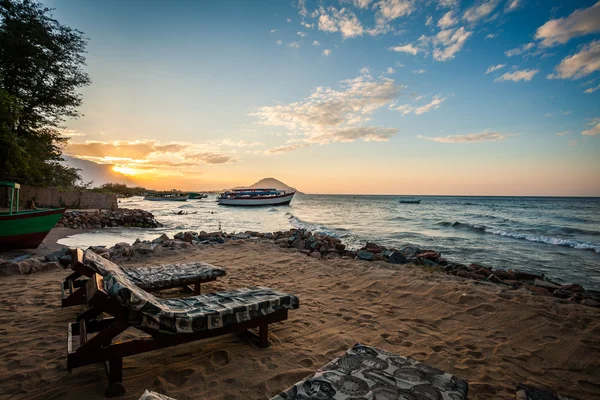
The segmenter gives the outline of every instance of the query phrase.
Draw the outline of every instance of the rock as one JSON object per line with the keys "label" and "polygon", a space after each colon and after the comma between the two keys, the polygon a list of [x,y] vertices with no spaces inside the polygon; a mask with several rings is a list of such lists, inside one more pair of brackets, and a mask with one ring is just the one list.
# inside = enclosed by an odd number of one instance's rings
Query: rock
{"label": "rock", "polygon": [[[129,243],[125,242],[119,242],[114,245],[115,248],[124,248],[132,246]],[[160,238],[162,238],[164,235],[167,239],[165,240],[169,240],[168,236],[167,236],[163,234]]]}
{"label": "rock", "polygon": [[151,254],[154,250],[154,249],[157,245],[156,243],[146,242],[145,243],[141,243],[141,245],[140,246],[136,248],[136,251],[141,254]]}
{"label": "rock", "polygon": [[178,232],[178,233],[174,235],[174,239],[179,240],[183,240],[184,238],[185,233],[183,232]]}
{"label": "rock", "polygon": [[182,243],[181,241],[179,245],[181,249],[186,249],[193,246],[192,245],[192,244],[186,241],[183,241]]}
{"label": "rock", "polygon": [[378,245],[374,243],[370,242],[367,242],[365,247],[363,249],[367,251],[368,252],[374,253],[378,253],[382,251],[382,248]]}
{"label": "rock", "polygon": [[31,266],[31,273],[45,272],[59,269],[63,269],[59,263],[57,262],[46,262],[44,263],[37,263]]}
{"label": "rock", "polygon": [[494,274],[490,274],[487,279],[488,279],[488,281],[495,283],[501,283],[502,281],[498,276]]}
{"label": "rock", "polygon": [[298,250],[302,253],[308,255],[310,255],[311,251],[312,250],[306,249],[301,249],[303,250]]}
{"label": "rock", "polygon": [[316,251],[314,251],[310,253],[310,256],[314,258],[318,258],[320,259],[322,257],[320,252]]}
{"label": "rock", "polygon": [[275,244],[281,247],[288,247],[288,239],[286,238],[275,239]]}
{"label": "rock", "polygon": [[419,258],[434,261],[435,261],[440,258],[440,253],[433,251],[427,251],[417,254],[416,257]]}
{"label": "rock", "polygon": [[407,259],[414,258],[415,258],[417,254],[422,252],[419,248],[412,246],[408,246],[399,250],[403,256],[404,255]]}
{"label": "rock", "polygon": [[188,243],[191,244],[197,237],[194,232],[188,232],[190,231],[186,232],[185,232],[182,239],[183,241]]}
{"label": "rock", "polygon": [[456,275],[460,277],[467,278],[471,278],[471,273],[469,271],[461,270],[457,270]]}
{"label": "rock", "polygon": [[355,259],[357,257],[357,253],[353,251],[346,251],[344,255],[344,256],[349,258],[351,259]]}
{"label": "rock", "polygon": [[471,278],[477,280],[481,281],[485,279],[486,279],[487,276],[482,274],[480,274],[476,272],[471,272],[470,275]]}
{"label": "rock", "polygon": [[580,293],[584,292],[584,288],[581,285],[577,284],[572,284],[568,285],[564,285],[560,287],[561,289],[571,291],[569,292],[576,293]]}
{"label": "rock", "polygon": [[590,299],[585,299],[583,300],[582,300],[580,304],[581,304],[592,307],[600,308],[600,301],[598,301]]}
{"label": "rock", "polygon": [[393,251],[389,256],[388,261],[393,264],[403,264],[407,262],[406,258],[402,253],[398,251]]}
{"label": "rock", "polygon": [[157,238],[155,238],[152,242],[160,244],[164,243],[166,241],[170,240],[170,239],[167,235],[163,233],[162,235]]}
{"label": "rock", "polygon": [[506,270],[498,269],[494,269],[493,272],[493,274],[497,277],[502,280],[511,279],[513,280],[516,279],[512,273],[508,273]]}
{"label": "rock", "polygon": [[538,287],[542,287],[547,289],[551,289],[553,290],[558,289],[561,287],[558,285],[556,285],[546,281],[538,279],[535,279],[534,281],[534,285]]}
{"label": "rock", "polygon": [[66,267],[70,266],[71,262],[71,255],[64,255],[58,258],[59,262],[62,266]]}
{"label": "rock", "polygon": [[300,250],[305,249],[305,240],[300,239],[295,246],[296,248]]}
{"label": "rock", "polygon": [[375,253],[372,258],[372,261],[384,261],[385,259],[383,255],[379,253]]}
{"label": "rock", "polygon": [[516,270],[512,271],[509,270],[509,274],[511,271],[512,273],[515,277],[517,280],[523,280],[534,281],[537,279],[542,280],[542,276],[540,275]]}
{"label": "rock", "polygon": [[335,245],[335,249],[339,251],[344,251],[346,247],[344,244],[340,243],[336,243]]}
{"label": "rock", "polygon": [[561,298],[568,298],[572,296],[572,294],[570,291],[562,289],[555,289],[553,293],[554,297]]}
{"label": "rock", "polygon": [[526,288],[533,294],[547,296],[551,296],[551,292],[546,289],[545,288],[531,285],[526,285]]}
{"label": "rock", "polygon": [[341,255],[335,250],[330,250],[322,257],[325,259],[340,259],[341,257]]}
{"label": "rock", "polygon": [[6,276],[20,274],[20,268],[18,263],[7,262],[9,263],[5,263],[0,266],[0,276]]}
{"label": "rock", "polygon": [[373,259],[374,253],[368,251],[360,250],[357,253],[358,257],[363,260],[371,261]]}

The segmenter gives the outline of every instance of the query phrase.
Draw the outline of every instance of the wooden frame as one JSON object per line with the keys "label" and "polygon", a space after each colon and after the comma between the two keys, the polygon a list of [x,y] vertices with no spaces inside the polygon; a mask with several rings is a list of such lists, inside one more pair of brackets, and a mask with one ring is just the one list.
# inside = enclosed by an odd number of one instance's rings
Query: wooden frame
{"label": "wooden frame", "polygon": [[[71,253],[72,261],[71,268],[74,272],[67,276],[61,285],[61,304],[62,308],[78,305],[86,304],[86,283],[96,272],[84,264],[84,251],[78,248]],[[192,285],[182,285],[180,284],[149,289],[143,289],[149,292],[169,289],[177,287],[182,287],[183,289],[196,295],[201,295],[201,284],[209,282],[216,281],[217,277],[199,278],[194,281]],[[81,278],[89,278],[87,279],[79,279]]]}
{"label": "wooden frame", "polygon": [[[67,355],[67,369],[69,373],[75,368],[97,363],[104,363],[109,383],[106,393],[107,397],[122,396],[126,392],[122,382],[122,366],[123,358],[129,356],[198,340],[234,333],[245,333],[248,329],[259,328],[258,347],[264,348],[269,346],[268,335],[268,324],[283,321],[288,318],[288,309],[282,309],[268,315],[235,324],[231,326],[192,333],[170,334],[148,328],[133,326],[127,322],[127,310],[116,299],[111,297],[104,289],[102,276],[96,274],[87,281],[88,304],[89,308],[77,317],[77,322],[68,324]],[[129,328],[135,328],[147,334],[151,337],[135,339],[113,343],[114,338]],[[74,336],[79,336],[79,346],[74,348]],[[111,317],[99,319],[93,319],[104,313]],[[88,334],[97,333],[89,339]]]}

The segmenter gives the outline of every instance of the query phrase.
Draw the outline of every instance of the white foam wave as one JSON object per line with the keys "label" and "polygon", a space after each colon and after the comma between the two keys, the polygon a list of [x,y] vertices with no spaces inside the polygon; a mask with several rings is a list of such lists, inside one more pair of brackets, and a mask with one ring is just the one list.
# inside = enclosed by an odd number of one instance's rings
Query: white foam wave
{"label": "white foam wave", "polygon": [[592,250],[600,254],[600,244],[591,243],[574,240],[556,238],[548,236],[513,232],[485,227],[483,231],[491,234],[525,240],[533,242],[543,243],[553,245],[568,246],[577,249],[588,250]]}
{"label": "white foam wave", "polygon": [[330,236],[339,238],[340,237],[339,233],[335,232],[335,231],[321,225],[304,221],[300,219],[289,213],[288,212],[289,217],[289,221],[292,226],[298,229],[305,229],[305,230]]}

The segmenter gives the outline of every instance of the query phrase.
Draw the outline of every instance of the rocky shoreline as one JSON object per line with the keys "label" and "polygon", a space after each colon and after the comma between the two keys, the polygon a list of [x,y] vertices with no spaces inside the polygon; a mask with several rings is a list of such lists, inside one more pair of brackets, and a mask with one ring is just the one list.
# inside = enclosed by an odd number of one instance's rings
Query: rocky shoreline
{"label": "rocky shoreline", "polygon": [[[600,291],[586,290],[579,284],[562,285],[553,281],[544,275],[510,269],[495,269],[476,264],[461,264],[448,261],[437,251],[408,246],[397,249],[389,248],[370,242],[358,250],[347,250],[345,245],[337,238],[300,229],[265,233],[249,231],[233,234],[222,232],[179,232],[172,238],[164,234],[151,241],[138,239],[132,244],[124,242],[118,243],[111,247],[99,246],[89,247],[95,252],[116,262],[130,260],[143,257],[165,255],[173,251],[192,248],[197,246],[222,244],[234,241],[269,241],[283,248],[293,249],[309,257],[321,259],[352,259],[368,261],[381,261],[393,264],[411,264],[462,278],[491,283],[501,286],[506,290],[525,290],[534,295],[553,297],[558,301],[564,303],[575,303],[600,309]],[[71,261],[69,249],[65,248],[42,257],[10,262],[0,259],[0,275],[27,274],[59,268],[67,268]]]}
{"label": "rocky shoreline", "polygon": [[66,211],[56,225],[56,227],[65,227],[73,229],[92,229],[118,227],[128,227],[151,228],[162,227],[162,224],[157,221],[152,213],[141,209],[130,209],[122,208],[114,210],[100,210],[91,212],[73,211]]}

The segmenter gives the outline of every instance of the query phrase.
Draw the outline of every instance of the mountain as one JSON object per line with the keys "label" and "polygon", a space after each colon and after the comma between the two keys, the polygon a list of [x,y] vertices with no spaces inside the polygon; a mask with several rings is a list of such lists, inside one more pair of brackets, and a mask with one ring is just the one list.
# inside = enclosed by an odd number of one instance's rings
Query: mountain
{"label": "mountain", "polygon": [[265,178],[260,180],[252,185],[251,185],[246,188],[274,188],[280,190],[293,191],[297,191],[298,193],[302,193],[296,190],[298,189],[293,188],[278,180],[273,178]]}

